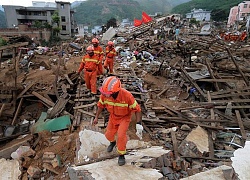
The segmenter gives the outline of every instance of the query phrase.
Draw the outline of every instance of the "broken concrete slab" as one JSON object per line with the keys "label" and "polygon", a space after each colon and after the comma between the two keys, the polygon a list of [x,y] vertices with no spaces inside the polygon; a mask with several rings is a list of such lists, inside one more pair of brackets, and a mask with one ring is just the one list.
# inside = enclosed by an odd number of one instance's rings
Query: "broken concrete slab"
{"label": "broken concrete slab", "polygon": [[7,144],[1,148],[0,149],[0,158],[5,158],[7,159],[11,157],[11,153],[15,151],[21,146],[27,144],[28,141],[32,140],[33,136],[32,135],[28,135],[23,138],[20,138],[19,140],[19,138]]}
{"label": "broken concrete slab", "polygon": [[84,179],[88,180],[93,179],[101,179],[105,180],[106,179],[110,180],[123,179],[131,179],[138,180],[143,179],[145,180],[158,179],[164,176],[155,169],[151,169],[141,168],[137,166],[142,162],[149,161],[150,159],[158,157],[169,152],[169,150],[165,150],[159,146],[155,146],[148,148],[134,151],[125,156],[126,160],[126,164],[123,166],[118,166],[117,162],[117,158],[111,159],[90,164],[81,166],[73,167],[68,168],[70,179]]}
{"label": "broken concrete slab", "polygon": [[2,158],[1,160],[0,158],[0,165],[1,163],[0,170],[1,173],[0,180],[13,179],[19,179],[19,177],[21,174],[20,167],[19,169],[19,164],[18,160],[7,160]]}
{"label": "broken concrete slab", "polygon": [[[105,157],[109,157],[112,153],[108,153],[106,150],[109,144],[109,142],[106,138],[104,134],[95,131],[84,129],[84,130],[79,132],[79,136],[80,142],[81,143],[79,151],[77,153],[77,159],[79,163],[80,163],[89,158],[94,158],[96,159]],[[127,149],[134,149],[145,148],[150,145],[149,143],[137,140],[129,140],[127,144]],[[113,151],[115,154],[115,149]]]}
{"label": "broken concrete slab", "polygon": [[240,180],[249,180],[250,178],[250,162],[249,164],[250,156],[249,152],[250,150],[250,141],[246,141],[245,144],[244,148],[237,149],[234,153],[234,157],[231,157],[232,163],[232,165],[235,171],[238,175]]}
{"label": "broken concrete slab", "polygon": [[198,127],[191,131],[188,135],[185,140],[188,141],[190,141],[194,143],[202,154],[204,152],[209,152],[209,148],[208,135],[207,131],[205,130],[199,126]]}
{"label": "broken concrete slab", "polygon": [[221,165],[223,166],[220,166],[216,168],[203,172],[190,176],[186,178],[182,178],[181,180],[198,180],[203,179],[205,178],[203,177],[207,177],[205,179],[207,180],[226,180],[224,176],[223,170],[232,169],[231,167],[225,165]]}

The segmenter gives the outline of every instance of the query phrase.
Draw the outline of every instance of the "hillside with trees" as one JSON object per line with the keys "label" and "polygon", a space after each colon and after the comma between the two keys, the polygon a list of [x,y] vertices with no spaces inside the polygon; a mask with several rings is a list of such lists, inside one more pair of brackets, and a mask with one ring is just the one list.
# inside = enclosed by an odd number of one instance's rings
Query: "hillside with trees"
{"label": "hillside with trees", "polygon": [[89,0],[81,3],[81,4],[74,8],[76,10],[75,17],[77,24],[86,24],[91,26],[98,25],[106,24],[108,20],[113,19],[120,21],[125,18],[130,18],[128,19],[133,20],[134,18],[141,19],[141,14],[143,10],[149,14],[154,14],[157,12],[162,12],[163,14],[170,13],[171,9],[176,5],[187,2],[191,0],[174,0],[176,1],[170,0]]}
{"label": "hillside with trees", "polygon": [[141,18],[141,14],[143,10],[140,6],[138,2],[130,0],[89,0],[84,2],[83,2],[78,6],[75,8],[76,12],[75,14],[75,18],[78,24],[86,24],[91,26],[98,25],[106,24],[109,19],[114,18],[120,21],[125,18],[128,18],[132,20],[135,18]]}
{"label": "hillside with trees", "polygon": [[212,19],[216,21],[219,21],[226,20],[229,14],[231,7],[235,6],[242,2],[242,0],[200,0],[193,0],[191,1],[177,6],[172,9],[172,13],[178,13],[184,15],[189,12],[193,9],[195,8],[197,9],[201,8],[202,9],[210,10],[212,11],[211,16]]}
{"label": "hillside with trees", "polygon": [[189,0],[134,0],[136,1],[143,7],[141,8],[147,9],[147,12],[154,14],[156,12],[161,12],[165,14],[171,12],[171,9],[177,5],[191,1]]}

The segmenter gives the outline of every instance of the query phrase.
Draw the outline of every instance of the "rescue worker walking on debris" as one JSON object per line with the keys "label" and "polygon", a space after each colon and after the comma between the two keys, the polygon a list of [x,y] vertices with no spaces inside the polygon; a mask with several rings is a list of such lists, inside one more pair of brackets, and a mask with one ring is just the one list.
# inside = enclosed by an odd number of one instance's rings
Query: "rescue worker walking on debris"
{"label": "rescue worker walking on debris", "polygon": [[93,38],[92,40],[92,44],[94,48],[94,54],[98,56],[100,62],[98,66],[98,69],[97,76],[99,76],[103,74],[103,68],[102,64],[103,60],[103,50],[101,46],[99,46],[99,42],[97,38]]}
{"label": "rescue worker walking on debris", "polygon": [[78,75],[84,68],[84,77],[86,85],[89,90],[91,90],[91,94],[96,95],[97,93],[97,84],[96,86],[97,76],[98,68],[100,61],[99,63],[99,58],[98,56],[94,54],[94,47],[92,46],[88,46],[86,50],[87,50],[87,53],[84,57],[83,55],[82,61],[78,70]]}
{"label": "rescue worker walking on debris", "polygon": [[[96,115],[92,125],[96,125],[98,122],[98,117],[104,108],[106,108],[110,114],[106,133],[105,134],[106,138],[111,142],[106,151],[111,153],[115,145],[117,146],[117,151],[119,155],[118,162],[117,164],[121,166],[125,164],[125,157],[126,151],[127,137],[126,133],[128,129],[131,120],[132,112],[135,112],[136,119],[137,123],[141,123],[141,109],[139,105],[130,92],[121,87],[120,79],[114,76],[109,76],[111,77],[106,78],[103,83],[100,89],[101,95],[99,101],[97,105],[98,107]],[[115,141],[115,136],[117,133],[117,138]]]}
{"label": "rescue worker walking on debris", "polygon": [[107,74],[109,72],[111,74],[113,74],[114,60],[114,59],[116,55],[116,51],[114,47],[114,43],[112,41],[108,41],[108,47],[107,45],[105,53],[106,57],[104,64],[104,68],[107,70]]}

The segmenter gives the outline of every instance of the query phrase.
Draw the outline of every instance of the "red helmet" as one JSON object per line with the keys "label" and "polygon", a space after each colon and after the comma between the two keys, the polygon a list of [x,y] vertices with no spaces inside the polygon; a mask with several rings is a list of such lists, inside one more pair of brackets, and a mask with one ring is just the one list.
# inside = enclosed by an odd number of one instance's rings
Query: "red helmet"
{"label": "red helmet", "polygon": [[89,51],[94,51],[94,47],[92,46],[88,46],[86,50]]}
{"label": "red helmet", "polygon": [[109,76],[111,77],[108,77],[104,80],[101,88],[99,89],[102,94],[107,95],[111,95],[113,93],[118,92],[121,88],[121,82],[119,78],[118,80],[118,78],[114,76]]}
{"label": "red helmet", "polygon": [[92,41],[92,43],[99,43],[98,39],[97,38],[93,38]]}
{"label": "red helmet", "polygon": [[108,45],[113,46],[115,44],[111,41],[108,41]]}

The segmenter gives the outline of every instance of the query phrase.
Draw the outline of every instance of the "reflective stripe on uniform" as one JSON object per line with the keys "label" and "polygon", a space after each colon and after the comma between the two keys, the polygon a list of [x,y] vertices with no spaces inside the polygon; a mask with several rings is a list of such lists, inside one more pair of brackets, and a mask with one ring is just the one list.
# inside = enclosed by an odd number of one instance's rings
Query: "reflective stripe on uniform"
{"label": "reflective stripe on uniform", "polygon": [[98,51],[94,51],[95,54],[102,54],[102,52]]}
{"label": "reflective stripe on uniform", "polygon": [[[115,103],[111,101],[105,100],[103,103],[104,104],[112,105],[113,106],[123,107],[127,107],[130,105],[123,103]],[[102,105],[102,102],[100,102],[101,103]]]}
{"label": "reflective stripe on uniform", "polygon": [[85,61],[86,62],[96,62],[97,64],[98,60],[86,58]]}
{"label": "reflective stripe on uniform", "polygon": [[115,54],[115,52],[111,51],[106,51],[106,53]]}
{"label": "reflective stripe on uniform", "polygon": [[136,107],[137,103],[136,99],[133,104],[128,107],[131,108],[131,109]]}
{"label": "reflective stripe on uniform", "polygon": [[104,103],[100,98],[99,101],[103,106],[104,104]]}
{"label": "reflective stripe on uniform", "polygon": [[126,154],[126,150],[122,151],[121,151],[117,149],[117,152],[122,155]]}

